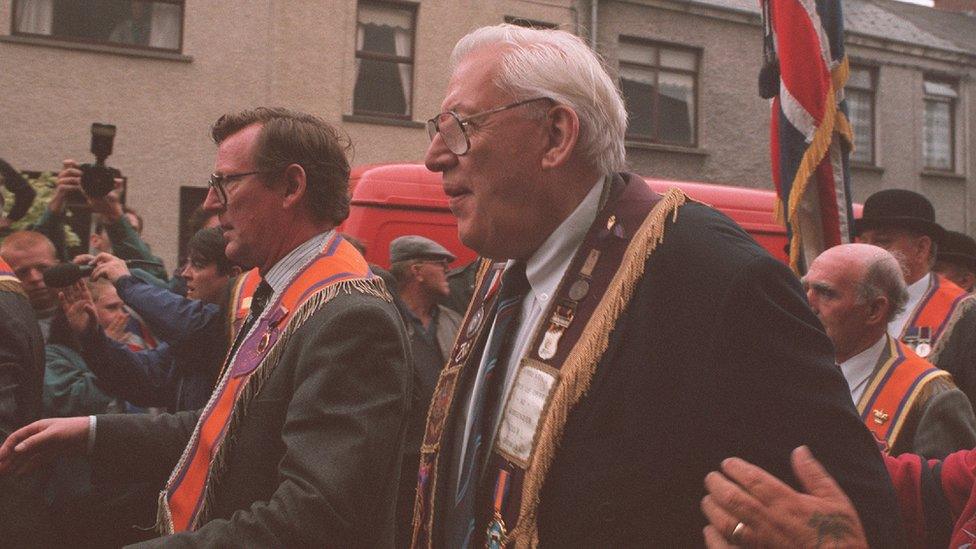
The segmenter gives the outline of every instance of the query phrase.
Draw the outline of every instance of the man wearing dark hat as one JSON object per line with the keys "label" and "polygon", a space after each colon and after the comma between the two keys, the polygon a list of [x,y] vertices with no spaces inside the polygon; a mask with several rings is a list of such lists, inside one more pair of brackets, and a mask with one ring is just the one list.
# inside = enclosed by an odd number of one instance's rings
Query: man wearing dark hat
{"label": "man wearing dark hat", "polygon": [[445,363],[461,322],[461,316],[438,302],[451,294],[447,278],[448,265],[456,258],[453,254],[435,241],[416,235],[406,235],[393,240],[390,245],[391,271],[397,282],[399,297],[397,304],[405,323],[414,360],[414,382],[409,423],[404,449],[398,508],[397,546],[409,547],[417,468],[419,464],[419,452],[428,409],[439,374]]}
{"label": "man wearing dark hat", "polygon": [[920,194],[902,189],[887,189],[871,195],[865,202],[862,219],[856,220],[856,231],[862,242],[879,246],[893,253],[902,265],[908,287],[909,299],[903,312],[896,316],[888,325],[889,334],[907,344],[920,356],[952,374],[958,385],[972,402],[976,402],[976,298],[967,295],[966,291],[944,278],[931,272],[939,247],[945,239],[945,230],[935,222],[934,210],[930,202]]}
{"label": "man wearing dark hat", "polygon": [[956,284],[968,292],[972,292],[976,283],[976,240],[963,233],[952,231],[947,231],[945,240],[938,250],[937,259],[933,271]]}

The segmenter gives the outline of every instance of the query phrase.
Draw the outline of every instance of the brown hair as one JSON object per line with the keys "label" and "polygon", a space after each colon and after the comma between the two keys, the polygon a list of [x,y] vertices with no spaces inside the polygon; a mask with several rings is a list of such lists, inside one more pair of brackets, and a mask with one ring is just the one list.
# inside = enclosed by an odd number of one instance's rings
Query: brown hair
{"label": "brown hair", "polygon": [[291,164],[299,164],[306,172],[308,205],[315,218],[338,225],[348,216],[349,210],[348,180],[350,171],[346,153],[352,148],[348,137],[317,116],[281,108],[260,107],[221,116],[212,128],[212,138],[218,145],[230,136],[251,125],[258,124],[262,126],[256,141],[255,160],[256,169],[268,172],[279,172]]}

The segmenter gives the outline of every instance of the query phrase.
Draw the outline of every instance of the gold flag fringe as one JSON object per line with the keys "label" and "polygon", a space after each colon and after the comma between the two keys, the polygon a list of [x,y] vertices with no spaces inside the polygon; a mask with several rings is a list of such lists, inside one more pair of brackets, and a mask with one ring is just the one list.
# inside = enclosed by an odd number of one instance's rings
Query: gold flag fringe
{"label": "gold flag fringe", "polygon": [[536,448],[523,480],[522,503],[516,527],[508,534],[518,548],[536,547],[538,543],[537,513],[542,485],[556,453],[569,413],[588,390],[597,365],[607,348],[610,334],[617,320],[629,303],[638,284],[643,277],[646,260],[663,240],[667,220],[676,221],[679,208],[690,199],[680,190],[672,188],[654,207],[629,244],[622,263],[576,344],[570,352],[560,372],[560,380],[547,407],[540,431]]}
{"label": "gold flag fringe", "polygon": [[830,86],[827,93],[828,99],[822,120],[803,156],[793,179],[786,212],[783,211],[782,203],[778,201],[775,213],[777,223],[789,224],[793,237],[790,243],[790,266],[797,273],[802,239],[797,212],[811,177],[829,150],[836,129],[850,145],[853,141],[850,124],[838,106],[838,90],[843,90],[849,75],[849,61],[846,54],[842,61],[832,70]]}

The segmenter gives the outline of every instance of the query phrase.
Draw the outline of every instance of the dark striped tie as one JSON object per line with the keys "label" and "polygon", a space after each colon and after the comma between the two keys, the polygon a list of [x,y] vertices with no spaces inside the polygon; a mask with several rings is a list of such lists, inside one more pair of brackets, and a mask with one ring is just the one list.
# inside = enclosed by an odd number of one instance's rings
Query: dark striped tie
{"label": "dark striped tie", "polygon": [[474,403],[470,419],[471,427],[458,477],[459,481],[454,512],[452,514],[456,522],[454,530],[458,547],[466,547],[470,544],[475,525],[474,501],[488,452],[487,444],[492,436],[491,428],[501,402],[506,369],[510,357],[515,333],[517,332],[522,301],[529,289],[524,263],[518,262],[509,267],[504,273],[500,287],[492,335],[485,346],[484,367],[479,373],[480,382],[476,383],[471,397]]}

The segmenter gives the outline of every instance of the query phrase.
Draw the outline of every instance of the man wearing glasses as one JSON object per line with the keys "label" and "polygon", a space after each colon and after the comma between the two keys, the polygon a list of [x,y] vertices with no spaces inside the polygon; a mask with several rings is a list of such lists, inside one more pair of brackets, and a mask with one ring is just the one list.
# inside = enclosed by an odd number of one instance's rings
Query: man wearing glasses
{"label": "man wearing glasses", "polygon": [[638,176],[624,173],[626,114],[619,92],[598,59],[579,38],[565,32],[504,25],[479,29],[459,41],[450,59],[454,69],[440,113],[428,122],[427,168],[440,173],[464,243],[484,257],[472,301],[434,393],[422,445],[413,539],[417,547],[531,547],[653,547],[702,545],[701,478],[727,456],[745,454],[778,472],[787,472],[789,450],[803,443],[814,447],[851,496],[872,542],[880,547],[899,544],[897,510],[877,448],[855,413],[843,378],[833,364],[830,342],[806,304],[796,278],[728,218],[674,190],[659,197]]}
{"label": "man wearing glasses", "polygon": [[280,109],[259,108],[221,117],[211,132],[218,147],[215,170],[204,208],[217,214],[224,232],[227,258],[249,270],[249,313],[231,349],[212,396],[202,411],[156,416],[105,416],[43,420],[16,431],[0,449],[0,474],[32,468],[57,453],[88,451],[93,464],[93,481],[157,482],[160,488],[157,527],[166,537],[148,541],[150,545],[272,547],[392,547],[398,470],[410,383],[408,343],[399,316],[383,284],[371,274],[362,256],[333,230],[348,214],[348,167],[343,140],[336,130],[317,117]]}

